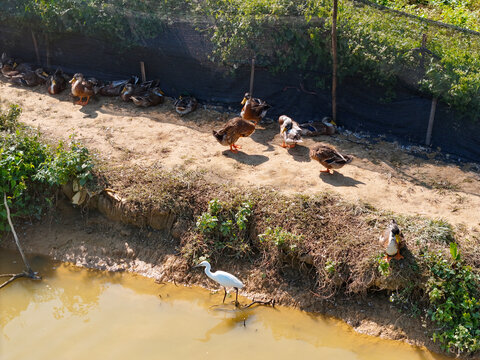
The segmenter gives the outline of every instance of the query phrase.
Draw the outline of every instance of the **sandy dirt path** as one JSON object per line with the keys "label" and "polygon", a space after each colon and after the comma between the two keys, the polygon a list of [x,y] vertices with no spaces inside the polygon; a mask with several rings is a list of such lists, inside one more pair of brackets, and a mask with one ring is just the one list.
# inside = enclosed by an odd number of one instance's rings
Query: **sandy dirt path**
{"label": "sandy dirt path", "polygon": [[[158,162],[170,168],[181,166],[188,169],[205,169],[210,178],[232,180],[240,184],[254,186],[269,186],[286,193],[313,193],[321,191],[337,192],[347,200],[365,202],[377,208],[405,214],[444,218],[455,224],[464,224],[468,229],[477,231],[480,227],[480,165],[445,163],[432,158],[413,156],[396,144],[384,142],[370,142],[352,135],[343,134],[304,139],[302,146],[287,150],[280,146],[281,142],[277,124],[273,122],[262,124],[250,138],[240,139],[238,143],[243,149],[237,154],[233,154],[214,140],[211,129],[218,127],[235,114],[221,113],[204,107],[184,117],[177,115],[170,100],[156,108],[141,109],[115,98],[98,97],[85,107],[74,105],[68,90],[56,97],[48,95],[44,88],[20,88],[1,80],[0,85],[0,104],[4,108],[11,103],[20,104],[23,110],[21,121],[39,129],[49,137],[66,140],[72,134],[102,159],[114,163],[147,165]],[[332,175],[320,173],[322,166],[308,157],[309,147],[319,141],[333,144],[340,150],[355,156],[354,162]]]}

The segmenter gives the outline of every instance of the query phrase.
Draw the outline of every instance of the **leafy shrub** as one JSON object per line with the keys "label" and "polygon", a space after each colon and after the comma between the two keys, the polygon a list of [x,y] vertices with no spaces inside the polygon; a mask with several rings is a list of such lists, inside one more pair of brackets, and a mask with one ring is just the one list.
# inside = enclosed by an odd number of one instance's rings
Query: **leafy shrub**
{"label": "leafy shrub", "polygon": [[[0,132],[1,143],[0,148],[0,194],[6,193],[9,205],[12,210],[12,216],[31,216],[40,217],[44,209],[51,204],[51,198],[57,186],[75,179],[83,186],[92,178],[91,171],[93,167],[93,163],[87,149],[81,146],[78,142],[72,141],[70,149],[66,149],[62,143],[53,151],[50,146],[42,143],[39,138],[38,134],[32,134],[26,130],[17,128],[14,133]],[[8,118],[12,126],[9,130],[13,131],[17,125],[17,120],[21,109],[13,105],[8,113],[0,113],[0,119]],[[6,212],[3,208],[0,212],[0,230],[5,230],[7,225]]]}
{"label": "leafy shrub", "polygon": [[[29,136],[17,133],[3,139],[5,141],[0,149],[0,194],[6,193],[9,204],[12,210],[12,216],[20,216],[33,215],[38,217],[41,213],[44,203],[42,199],[45,188],[43,184],[34,182],[34,178],[38,170],[44,163],[49,161],[50,156],[47,146],[40,143],[37,136]],[[5,208],[0,213],[0,230],[5,230],[7,221]]]}
{"label": "leafy shrub", "polygon": [[249,220],[252,214],[252,205],[248,202],[241,202],[238,206],[234,206],[221,202],[217,199],[212,199],[208,205],[208,210],[204,212],[197,218],[196,225],[197,229],[203,236],[209,248],[208,256],[214,252],[228,251],[238,258],[242,256],[250,251],[250,246],[247,237],[247,229]]}
{"label": "leafy shrub", "polygon": [[453,259],[450,263],[439,253],[428,253],[424,255],[430,270],[430,274],[426,289],[430,305],[428,311],[429,318],[438,325],[439,329],[434,332],[433,339],[440,342],[445,351],[456,353],[471,353],[480,350],[480,276],[473,271],[471,267],[462,263],[456,244],[451,243],[450,250]]}
{"label": "leafy shrub", "polygon": [[91,172],[93,168],[93,162],[87,148],[83,147],[80,143],[73,139],[70,144],[70,149],[66,149],[62,141],[60,142],[56,149],[50,162],[42,164],[42,165],[35,176],[35,180],[52,185],[62,185],[73,179],[77,180],[81,186],[85,186],[87,182],[93,180]]}

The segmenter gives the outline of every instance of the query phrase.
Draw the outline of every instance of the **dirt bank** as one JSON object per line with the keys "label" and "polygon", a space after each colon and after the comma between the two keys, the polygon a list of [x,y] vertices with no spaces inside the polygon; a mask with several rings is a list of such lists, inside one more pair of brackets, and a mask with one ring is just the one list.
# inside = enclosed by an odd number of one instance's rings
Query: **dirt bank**
{"label": "dirt bank", "polygon": [[[79,266],[112,271],[130,271],[162,281],[169,281],[181,285],[200,285],[213,290],[219,288],[205,277],[202,271],[191,269],[184,257],[179,254],[176,239],[166,232],[146,228],[142,229],[112,221],[95,211],[82,214],[80,210],[73,208],[67,200],[63,199],[58,202],[56,211],[39,223],[31,224],[24,224],[16,229],[27,253],[47,255],[57,260],[71,262]],[[404,341],[413,345],[424,346],[433,351],[440,352],[440,348],[430,340],[427,331],[420,320],[402,314],[389,303],[386,293],[372,294],[367,297],[338,297],[334,300],[321,301],[305,288],[305,284],[293,277],[285,277],[282,281],[269,285],[261,276],[262,269],[258,269],[251,265],[241,268],[233,262],[231,270],[241,278],[247,286],[240,292],[252,299],[265,299],[274,298],[281,304],[299,307],[308,311],[316,311],[343,319],[357,331],[384,338]],[[15,249],[13,239],[9,234],[1,240],[2,246],[9,249]]]}

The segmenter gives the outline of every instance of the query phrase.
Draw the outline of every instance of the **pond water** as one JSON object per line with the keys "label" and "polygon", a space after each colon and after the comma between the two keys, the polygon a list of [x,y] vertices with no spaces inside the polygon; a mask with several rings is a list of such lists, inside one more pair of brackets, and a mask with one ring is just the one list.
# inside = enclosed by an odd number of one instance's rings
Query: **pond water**
{"label": "pond water", "polygon": [[[111,273],[80,268],[69,264],[54,262],[39,256],[31,258],[32,266],[42,274],[43,281],[20,279],[0,290],[0,358],[4,360],[47,359],[116,359],[283,359],[328,359],[345,360],[356,359],[381,360],[447,359],[442,356],[402,343],[358,334],[342,321],[287,308],[258,307],[245,310],[236,310],[232,303],[234,297],[227,298],[225,306],[221,304],[223,292],[213,293],[201,288],[159,284],[150,279],[130,274]],[[12,253],[0,250],[0,273],[22,270],[21,259]],[[246,303],[249,299],[241,298],[241,302]]]}

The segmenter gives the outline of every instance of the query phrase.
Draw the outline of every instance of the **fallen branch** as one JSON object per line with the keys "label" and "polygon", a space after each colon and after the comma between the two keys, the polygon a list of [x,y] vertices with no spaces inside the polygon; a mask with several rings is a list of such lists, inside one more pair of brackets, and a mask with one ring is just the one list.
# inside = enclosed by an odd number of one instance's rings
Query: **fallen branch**
{"label": "fallen branch", "polygon": [[22,277],[29,277],[27,273],[25,272],[21,272],[23,273],[13,274],[6,274],[0,275],[1,276],[3,277],[7,275],[12,275],[11,278],[0,285],[0,289],[4,287],[9,284],[9,283],[14,281],[16,279]]}
{"label": "fallen branch", "polygon": [[11,278],[0,285],[0,289],[4,287],[18,278],[24,277],[29,278],[35,280],[40,280],[41,278],[37,273],[33,271],[20,245],[20,243],[12,222],[10,212],[7,201],[6,193],[4,193],[4,204],[6,209],[8,222],[16,243],[18,249],[20,253],[26,268],[26,270],[20,273],[16,274],[0,274],[0,277],[9,277]]}
{"label": "fallen branch", "polygon": [[249,308],[255,304],[270,306],[275,307],[275,299],[271,299],[267,301],[259,301],[255,300],[251,303],[250,304],[243,307],[243,309]]}

